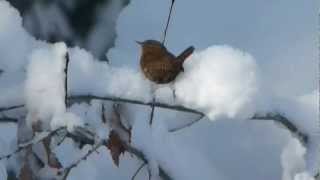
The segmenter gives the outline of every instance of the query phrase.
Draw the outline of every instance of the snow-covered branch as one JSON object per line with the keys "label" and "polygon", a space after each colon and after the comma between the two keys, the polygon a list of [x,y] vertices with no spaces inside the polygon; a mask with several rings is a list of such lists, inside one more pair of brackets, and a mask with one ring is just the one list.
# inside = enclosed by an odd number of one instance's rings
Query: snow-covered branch
{"label": "snow-covered branch", "polygon": [[178,105],[172,105],[164,103],[158,102],[144,102],[140,100],[131,99],[125,98],[116,97],[112,96],[104,96],[86,95],[72,95],[74,96],[70,96],[69,99],[71,101],[89,101],[94,99],[99,100],[104,100],[116,102],[132,104],[148,106],[152,107],[152,105],[153,105],[158,108],[162,108],[179,111],[184,112],[193,113],[201,115],[205,115],[202,112],[192,109],[182,106]]}
{"label": "snow-covered branch", "polygon": [[[2,57],[0,63],[0,126],[4,138],[0,139],[0,157],[11,161],[11,156],[18,153],[24,157],[22,170],[29,167],[29,160],[34,152],[42,160],[32,171],[32,175],[47,175],[49,171],[54,173],[48,178],[59,176],[56,171],[68,176],[78,176],[84,179],[77,171],[92,162],[83,159],[97,157],[94,151],[102,145],[111,153],[100,153],[99,158],[108,155],[109,170],[119,165],[119,156],[126,151],[137,158],[124,156],[125,170],[131,174],[125,176],[134,179],[142,168],[141,163],[147,165],[150,176],[166,179],[225,179],[218,176],[220,172],[227,174],[229,165],[235,169],[243,164],[247,156],[254,157],[258,156],[259,148],[264,148],[268,154],[264,160],[272,159],[267,165],[270,172],[279,171],[273,163],[281,163],[283,170],[282,180],[300,180],[307,175],[314,176],[318,173],[319,137],[316,125],[318,101],[318,90],[310,93],[311,87],[304,89],[298,88],[301,84],[287,87],[287,78],[281,78],[275,83],[273,77],[285,77],[282,68],[289,65],[278,67],[280,60],[273,64],[261,63],[259,52],[250,48],[255,57],[241,49],[249,50],[247,46],[243,46],[244,38],[236,44],[240,49],[226,45],[215,45],[207,37],[214,35],[211,28],[201,28],[202,36],[198,36],[198,28],[208,24],[205,20],[190,26],[188,21],[178,21],[189,24],[173,26],[168,49],[175,54],[184,46],[195,45],[196,51],[183,63],[183,70],[170,85],[156,86],[148,81],[138,69],[140,52],[134,40],[156,39],[159,27],[155,22],[159,22],[163,11],[154,11],[155,8],[165,7],[166,1],[147,1],[134,0],[117,20],[117,37],[113,47],[107,52],[102,52],[113,62],[109,64],[98,60],[91,53],[78,47],[67,47],[63,42],[53,44],[37,40],[24,30],[20,14],[6,1],[0,1],[0,43],[0,53]],[[14,134],[14,129],[7,133],[7,129],[16,127],[13,123],[17,123],[17,138],[10,139],[10,144],[18,138],[18,143],[27,141],[14,149],[1,149],[10,146],[2,145],[2,140],[6,140],[7,134]],[[247,164],[253,169],[249,173],[237,172],[232,173],[231,177],[240,177],[244,179],[257,179],[259,173],[250,173],[261,170],[256,166],[260,160]],[[143,20],[144,26],[131,26],[132,22],[140,21],[150,8],[156,15]],[[212,12],[212,1],[206,0],[195,5],[204,5],[201,10]],[[187,17],[194,2],[190,1],[180,12],[182,17]],[[269,123],[263,123],[258,121],[269,121],[278,123],[289,132],[280,130]],[[214,139],[220,137],[240,138],[233,142]],[[236,158],[242,163],[227,164],[226,158]],[[193,13],[192,15],[204,20],[203,13]],[[7,161],[3,159],[0,163],[0,180],[2,167]],[[206,125],[208,119],[212,122],[219,120],[215,125]],[[245,131],[252,126],[264,129],[261,131],[254,129]],[[102,167],[99,163],[107,163],[94,161],[97,168]],[[75,152],[76,157],[72,157],[66,152]],[[53,160],[59,162],[60,166],[52,165]],[[299,80],[312,82],[302,76]],[[98,44],[97,35],[92,44]],[[219,169],[218,173],[210,173],[215,169]],[[194,37],[183,40],[186,35]],[[295,89],[293,94],[286,89]],[[38,145],[42,150],[35,152]],[[274,73],[281,68],[281,74]],[[124,166],[119,166],[118,170],[122,171]],[[269,128],[273,131],[261,132]],[[54,132],[60,129],[63,134]],[[286,87],[283,92],[277,90]],[[278,177],[280,173],[275,173],[274,177]],[[238,153],[233,153],[235,146]],[[245,150],[240,149],[244,143]],[[173,88],[176,96],[172,96]],[[45,18],[40,22],[47,22]],[[263,138],[267,140],[260,143]],[[188,9],[184,14],[183,9]],[[269,52],[264,51],[266,56]]]}
{"label": "snow-covered branch", "polygon": [[[108,96],[83,95],[77,95],[75,96],[71,96],[68,98],[69,106],[73,102],[80,102],[82,101],[89,102],[92,100],[100,100],[133,104],[152,107],[153,105],[157,108],[163,108],[175,111],[198,114],[200,116],[196,120],[189,122],[184,125],[170,129],[169,132],[174,132],[190,126],[202,119],[205,115],[204,113],[197,110],[178,105],[172,105],[164,103],[156,102],[145,102],[138,100]],[[298,137],[303,143],[307,143],[309,137],[305,134],[294,124],[286,117],[280,113],[274,112],[270,112],[263,115],[256,114],[249,119],[256,120],[271,120],[282,125],[292,133]],[[14,118],[2,116],[0,116],[0,122],[14,122],[18,121]],[[4,108],[0,108],[0,111],[7,111],[12,110],[23,107],[23,105],[19,105],[17,106],[8,107]]]}
{"label": "snow-covered branch", "polygon": [[33,139],[29,141],[22,144],[19,144],[17,149],[13,152],[9,154],[2,156],[0,156],[0,160],[7,159],[11,157],[13,155],[17,153],[18,153],[26,148],[28,148],[28,147],[36,144],[44,140],[49,137],[53,136],[59,132],[60,131],[64,129],[65,128],[59,128],[52,131],[48,132],[42,132],[43,135],[39,135],[37,136]]}

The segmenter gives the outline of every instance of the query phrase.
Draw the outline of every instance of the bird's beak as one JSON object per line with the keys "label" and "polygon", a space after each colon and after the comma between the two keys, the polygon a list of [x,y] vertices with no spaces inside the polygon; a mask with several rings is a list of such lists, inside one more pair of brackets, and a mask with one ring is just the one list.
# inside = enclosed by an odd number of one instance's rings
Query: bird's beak
{"label": "bird's beak", "polygon": [[136,41],[137,44],[142,45],[143,43],[139,41]]}

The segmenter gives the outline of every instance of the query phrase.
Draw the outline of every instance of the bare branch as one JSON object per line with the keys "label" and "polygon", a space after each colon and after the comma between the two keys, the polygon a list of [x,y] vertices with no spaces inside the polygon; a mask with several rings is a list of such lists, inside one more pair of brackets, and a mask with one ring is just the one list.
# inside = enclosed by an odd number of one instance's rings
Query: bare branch
{"label": "bare branch", "polygon": [[155,104],[155,98],[153,98],[151,108],[150,118],[149,123],[151,125],[153,121],[155,107],[154,102]]}
{"label": "bare branch", "polygon": [[54,135],[59,131],[64,129],[66,128],[59,128],[55,130],[50,132],[45,136],[42,137],[38,139],[35,139],[35,138],[27,142],[17,146],[19,147],[16,150],[9,154],[2,156],[0,156],[0,161],[4,159],[8,159],[9,158],[13,155],[17,153],[18,153],[24,149],[28,148],[31,144],[32,145],[36,144],[42,141],[48,137],[50,137]]}
{"label": "bare branch", "polygon": [[65,83],[64,87],[65,93],[65,97],[64,102],[65,100],[65,106],[67,106],[68,98],[67,99],[68,95],[68,72],[69,60],[69,56],[68,51],[65,56],[66,60],[65,69],[64,68],[65,78]]}
{"label": "bare branch", "polygon": [[134,180],[135,178],[143,167],[148,163],[145,162],[143,163],[142,163],[138,169],[136,171],[132,177],[131,180]]}
{"label": "bare branch", "polygon": [[15,106],[4,107],[0,107],[0,112],[5,111],[13,110],[14,109],[22,108],[25,106],[23,105],[13,105]]}
{"label": "bare branch", "polygon": [[170,129],[169,128],[169,132],[175,132],[191,126],[196,123],[200,121],[204,116],[205,115],[200,115],[200,117],[190,122],[183,125],[184,126],[177,127]]}
{"label": "bare branch", "polygon": [[106,143],[103,141],[102,141],[98,143],[94,145],[93,145],[92,149],[89,150],[86,154],[76,161],[70,165],[68,167],[64,168],[62,173],[64,174],[63,179],[67,179],[66,178],[72,169],[78,166],[82,161],[87,159],[93,152],[97,152],[95,151],[100,147]]}
{"label": "bare branch", "polygon": [[57,142],[56,145],[59,146],[62,144],[67,137],[67,134],[63,135],[63,136],[60,141]]}
{"label": "bare branch", "polygon": [[[145,102],[138,100],[129,99],[116,97],[110,96],[105,96],[85,95],[71,95],[73,96],[69,96],[68,99],[70,101],[89,101],[95,99],[100,100],[104,100],[116,102],[120,102],[132,104],[148,106],[152,107],[154,105],[155,107],[173,110],[184,112],[192,113],[201,115],[205,115],[202,112],[192,109],[177,105],[171,105],[163,103],[157,102],[151,103],[153,102]],[[15,105],[15,106],[0,108],[0,112],[24,107],[24,105]]]}
{"label": "bare branch", "polygon": [[282,125],[283,126],[287,129],[293,134],[297,136],[300,141],[304,144],[307,144],[308,142],[308,136],[300,131],[297,127],[296,125],[295,125],[288,119],[284,116],[279,113],[268,113],[265,115],[259,115],[257,114],[255,115],[250,119],[255,120],[271,120]]}
{"label": "bare branch", "polygon": [[16,123],[19,121],[17,120],[19,119],[10,117],[4,116],[0,116],[0,123]]}
{"label": "bare branch", "polygon": [[105,107],[104,103],[102,103],[101,110],[101,119],[103,124],[106,124],[107,123],[107,119],[105,115]]}
{"label": "bare branch", "polygon": [[[91,131],[82,127],[75,127],[75,131],[73,132],[67,132],[68,134],[67,136],[71,138],[76,142],[78,142],[82,144],[86,144],[93,145],[95,144],[94,136],[88,135],[92,133],[94,134],[94,132],[89,133],[83,132],[81,131]],[[139,150],[134,147],[125,139],[122,140],[126,149],[126,151],[132,154],[143,162],[147,164],[148,164],[148,161],[145,156],[143,152]],[[164,171],[162,167],[159,167],[160,176],[164,179],[167,180],[171,180],[172,178]],[[103,146],[107,146],[107,142],[108,141],[104,140],[97,144],[100,146],[103,145]],[[64,174],[64,178],[65,177],[68,175]],[[93,153],[94,152],[91,152],[88,156]],[[93,151],[95,151],[94,147],[92,150]],[[79,162],[83,160],[81,160],[76,161]],[[64,173],[68,173],[65,171],[64,169]]]}
{"label": "bare branch", "polygon": [[85,100],[83,101],[95,99],[102,100],[112,101],[117,102],[121,102],[125,103],[141,105],[148,106],[152,107],[153,105],[158,108],[162,108],[167,109],[179,111],[192,113],[201,115],[205,115],[202,112],[192,109],[177,105],[171,105],[163,103],[157,102],[145,102],[138,100],[129,99],[116,97],[110,96],[104,96],[86,95],[72,95],[74,96],[70,96],[69,99],[70,101],[75,100]]}

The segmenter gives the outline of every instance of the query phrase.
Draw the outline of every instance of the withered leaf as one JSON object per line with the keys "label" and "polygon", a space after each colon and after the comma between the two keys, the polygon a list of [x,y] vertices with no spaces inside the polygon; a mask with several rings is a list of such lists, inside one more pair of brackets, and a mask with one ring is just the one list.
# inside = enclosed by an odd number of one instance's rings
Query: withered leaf
{"label": "withered leaf", "polygon": [[21,169],[20,171],[19,178],[21,180],[33,180],[33,173],[29,165],[30,164],[25,163]]}
{"label": "withered leaf", "polygon": [[54,168],[58,169],[62,168],[62,166],[55,154],[55,153],[51,151],[50,147],[51,139],[52,137],[50,136],[46,138],[43,141],[44,148],[47,156],[48,161],[48,165],[52,168]]}
{"label": "withered leaf", "polygon": [[110,151],[113,161],[117,167],[118,165],[119,167],[119,156],[123,153],[124,153],[126,149],[119,135],[113,130],[112,130],[109,135],[109,138],[107,143],[107,147]]}

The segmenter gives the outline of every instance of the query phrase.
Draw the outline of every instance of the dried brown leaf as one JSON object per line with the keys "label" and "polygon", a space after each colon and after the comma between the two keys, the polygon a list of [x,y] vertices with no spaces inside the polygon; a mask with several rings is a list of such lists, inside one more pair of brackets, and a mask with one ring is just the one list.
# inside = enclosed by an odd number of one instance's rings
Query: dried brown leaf
{"label": "dried brown leaf", "polygon": [[56,153],[52,152],[50,148],[51,140],[52,137],[50,136],[48,137],[43,140],[43,144],[45,149],[48,161],[48,165],[52,168],[54,168],[58,169],[62,168],[62,166],[55,154]]}
{"label": "dried brown leaf", "polygon": [[28,163],[25,163],[21,169],[20,172],[19,176],[19,180],[33,180],[33,173]]}
{"label": "dried brown leaf", "polygon": [[107,147],[110,151],[112,158],[116,166],[119,166],[119,156],[123,153],[124,153],[126,149],[119,135],[113,130],[112,130],[109,135],[109,138],[107,143]]}

